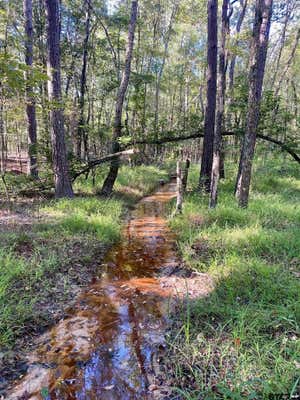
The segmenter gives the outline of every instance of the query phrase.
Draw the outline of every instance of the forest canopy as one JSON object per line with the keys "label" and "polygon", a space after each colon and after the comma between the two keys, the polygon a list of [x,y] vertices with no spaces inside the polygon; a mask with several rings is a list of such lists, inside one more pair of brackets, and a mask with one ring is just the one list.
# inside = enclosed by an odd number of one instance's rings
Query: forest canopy
{"label": "forest canopy", "polygon": [[[38,169],[51,168],[55,175],[61,163],[70,164],[70,175],[75,176],[91,162],[140,142],[140,161],[158,160],[172,153],[175,146],[191,148],[190,157],[196,162],[214,140],[205,138],[203,147],[199,138],[208,128],[207,121],[215,118],[207,112],[208,99],[213,99],[218,75],[218,86],[224,69],[223,90],[223,105],[211,103],[213,107],[224,108],[220,117],[221,136],[230,131],[232,136],[224,137],[222,148],[232,156],[237,157],[245,134],[249,113],[248,99],[251,69],[255,14],[264,3],[250,0],[220,2],[215,28],[207,26],[207,1],[166,0],[154,2],[145,0],[139,3],[134,21],[130,21],[132,3],[128,1],[63,1],[57,10],[47,9],[47,2],[40,0],[11,2],[7,0],[0,3],[1,32],[0,37],[1,99],[0,119],[2,174],[4,174],[11,158],[30,163],[29,169],[32,176],[38,176]],[[299,126],[299,10],[296,0],[275,1],[270,14],[270,30],[264,74],[259,123],[255,133],[265,140],[264,145],[273,151],[287,151],[299,162],[299,139],[297,133]],[[64,137],[56,151],[52,131],[54,114],[58,114],[64,126]],[[132,53],[128,60],[128,26],[132,23]],[[215,85],[209,86],[208,69],[212,61],[214,67]],[[116,104],[121,97],[119,129],[116,133]],[[209,60],[208,52],[211,39],[215,41],[216,54]],[[71,195],[71,185],[65,175],[63,184],[68,186],[64,195]],[[59,49],[59,59],[50,58],[52,44],[54,53]],[[49,91],[50,80],[60,87]],[[216,30],[215,38],[209,38],[209,29]],[[194,142],[177,141],[181,138],[195,138]],[[120,90],[126,71],[128,83]],[[53,165],[53,154],[63,158]]]}

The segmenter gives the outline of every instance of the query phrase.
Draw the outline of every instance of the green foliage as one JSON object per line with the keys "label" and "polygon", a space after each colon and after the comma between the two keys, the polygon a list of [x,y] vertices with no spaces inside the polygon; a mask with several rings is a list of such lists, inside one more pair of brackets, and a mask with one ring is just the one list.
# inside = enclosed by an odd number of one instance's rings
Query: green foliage
{"label": "green foliage", "polygon": [[[4,53],[0,53],[0,71],[1,79],[2,91],[4,90],[6,96],[9,95],[21,93],[25,90],[25,83],[28,82],[32,87],[36,86],[47,79],[47,75],[44,73],[37,67],[30,69],[23,63],[19,61],[11,55]],[[30,73],[27,76],[27,80],[25,80],[25,72]]]}

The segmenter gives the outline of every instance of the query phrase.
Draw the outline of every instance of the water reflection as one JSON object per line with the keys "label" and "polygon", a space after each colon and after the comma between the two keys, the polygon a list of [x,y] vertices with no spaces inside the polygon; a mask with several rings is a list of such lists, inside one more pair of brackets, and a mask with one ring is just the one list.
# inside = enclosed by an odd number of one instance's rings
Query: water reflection
{"label": "water reflection", "polygon": [[130,220],[125,228],[123,241],[109,252],[104,262],[102,275],[82,294],[73,310],[70,310],[69,317],[62,321],[42,338],[40,350],[31,356],[31,365],[28,373],[11,394],[10,399],[41,399],[46,397],[51,400],[89,399],[118,400],[151,399],[147,390],[152,370],[152,358],[154,349],[162,342],[162,330],[167,307],[168,290],[163,290],[154,276],[160,268],[178,263],[174,248],[174,238],[168,229],[164,217],[166,204],[175,194],[175,185],[170,183],[154,194],[141,201],[133,212]]}

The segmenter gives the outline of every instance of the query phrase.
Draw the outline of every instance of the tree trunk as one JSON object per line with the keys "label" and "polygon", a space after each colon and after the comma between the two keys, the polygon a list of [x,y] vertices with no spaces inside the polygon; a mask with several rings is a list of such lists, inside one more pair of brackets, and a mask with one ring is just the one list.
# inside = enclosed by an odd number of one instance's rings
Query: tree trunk
{"label": "tree trunk", "polygon": [[190,160],[188,159],[186,159],[186,162],[185,167],[183,173],[182,181],[182,185],[183,193],[187,192],[186,191],[188,179],[188,175],[190,166]]}
{"label": "tree trunk", "polygon": [[274,96],[275,98],[278,96],[280,89],[288,71],[291,66],[295,56],[298,46],[300,38],[300,28],[298,28],[292,48],[291,52],[287,61],[285,64],[285,67],[281,75],[275,90]]}
{"label": "tree trunk", "polygon": [[166,34],[166,36],[164,39],[164,51],[162,59],[162,63],[157,75],[155,93],[155,112],[154,127],[155,135],[159,136],[158,135],[158,131],[159,111],[159,101],[160,97],[161,81],[166,61],[168,54],[168,50],[170,41],[174,18],[175,18],[178,8],[178,2],[176,2],[172,11]]}
{"label": "tree trunk", "polygon": [[274,75],[272,81],[272,88],[275,85],[278,72],[280,67],[280,63],[282,54],[286,40],[286,33],[288,25],[288,23],[294,10],[296,6],[296,1],[294,0],[287,0],[286,7],[286,11],[282,33],[280,37],[280,41],[278,54],[276,64]]}
{"label": "tree trunk", "polygon": [[[2,93],[1,92],[0,103],[0,168],[1,176],[4,176],[6,171],[6,154],[5,147],[6,149],[5,141],[4,122],[4,116],[3,118],[4,110],[2,97]],[[1,84],[0,87],[1,89]]]}
{"label": "tree trunk", "polygon": [[213,160],[211,180],[210,199],[209,204],[210,208],[215,208],[217,203],[218,184],[220,175],[222,144],[222,132],[224,129],[224,108],[225,102],[226,80],[226,37],[229,32],[229,27],[228,8],[229,0],[223,0],[222,9],[222,23],[221,44],[219,54],[218,90],[217,112],[214,141]]}
{"label": "tree trunk", "polygon": [[57,198],[64,197],[73,197],[73,192],[69,174],[64,127],[64,119],[62,106],[61,89],[60,58],[60,23],[59,0],[45,0],[47,19],[47,42],[48,54],[47,67],[49,79],[48,82],[48,94],[51,105],[50,117],[51,125],[51,131],[52,153],[55,189],[55,194]]}
{"label": "tree trunk", "polygon": [[182,174],[181,161],[177,161],[176,172],[177,190],[176,205],[176,209],[175,213],[177,214],[181,214],[182,213],[183,197],[183,181]]}
{"label": "tree trunk", "polygon": [[[236,27],[236,31],[237,35],[239,35],[245,15],[247,7],[248,0],[240,0],[240,4],[242,8],[241,11],[240,15],[239,15]],[[233,54],[230,64],[229,71],[229,88],[231,92],[233,89],[234,80],[234,76],[236,60],[236,54]],[[239,40],[238,38],[236,45],[238,45],[239,44]],[[230,99],[231,101],[232,103],[232,99]]]}
{"label": "tree trunk", "polygon": [[204,135],[200,175],[199,184],[200,190],[205,189],[206,193],[210,191],[210,186],[213,157],[213,146],[215,122],[216,100],[217,70],[217,22],[218,0],[208,0],[207,7],[208,18],[207,31],[208,44],[207,53],[207,77],[206,108],[205,112]]}
{"label": "tree trunk", "polygon": [[[113,154],[120,151],[119,139],[122,133],[122,114],[124,101],[129,81],[131,70],[131,65],[134,42],[134,36],[137,17],[137,13],[138,1],[134,0],[131,4],[131,16],[129,26],[127,47],[126,51],[125,66],[122,77],[117,96],[115,108],[115,112],[113,132],[113,144],[112,148]],[[101,192],[103,195],[108,196],[111,194],[114,184],[118,174],[119,166],[119,160],[118,159],[111,161],[110,169],[108,174],[103,184]]]}
{"label": "tree trunk", "polygon": [[37,130],[36,115],[35,102],[33,90],[30,80],[32,75],[31,70],[33,63],[33,34],[32,11],[32,0],[24,0],[23,5],[23,10],[25,18],[25,60],[28,70],[26,73],[26,110],[28,125],[28,174],[34,178],[38,178],[37,157]]}
{"label": "tree trunk", "polygon": [[250,64],[249,83],[248,109],[245,134],[241,153],[240,166],[240,173],[237,179],[237,190],[236,194],[238,201],[240,207],[247,207],[248,203],[252,165],[256,141],[256,136],[259,119],[260,104],[261,98],[265,67],[272,12],[272,0],[256,0],[255,15],[251,48]]}
{"label": "tree trunk", "polygon": [[[79,158],[81,157],[82,147],[82,143],[84,144],[85,152],[87,152],[87,137],[86,126],[85,128],[86,123],[84,115],[85,101],[85,95],[87,68],[88,50],[88,46],[90,34],[90,16],[91,12],[90,1],[86,0],[85,2],[86,10],[85,31],[85,35],[83,45],[82,65],[80,83],[79,109],[79,119],[76,145],[76,153]],[[86,160],[88,155],[86,153],[85,158]]]}

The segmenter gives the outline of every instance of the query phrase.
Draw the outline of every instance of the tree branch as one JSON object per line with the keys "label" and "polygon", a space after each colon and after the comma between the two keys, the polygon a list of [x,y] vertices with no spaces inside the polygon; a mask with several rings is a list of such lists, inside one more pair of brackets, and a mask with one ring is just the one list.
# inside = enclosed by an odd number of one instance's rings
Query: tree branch
{"label": "tree branch", "polygon": [[[73,175],[72,181],[74,181],[81,175],[89,172],[93,168],[97,166],[110,161],[116,158],[129,156],[135,154],[139,152],[139,150],[134,148],[124,150],[116,153],[110,154],[99,159],[90,161],[84,169],[78,172]],[[167,143],[171,143],[183,141],[193,139],[203,138],[204,134],[201,132],[196,132],[187,136],[171,137],[165,137],[160,139],[146,140],[141,140],[128,143],[126,146],[139,145],[146,145],[144,144],[153,145],[162,145]],[[284,143],[276,139],[266,135],[257,134],[257,138],[278,145],[284,151],[290,154],[293,159],[300,164],[300,156],[288,146]],[[238,132],[226,131],[221,136],[241,136]]]}
{"label": "tree branch", "polygon": [[[173,137],[165,137],[160,139],[146,140],[148,139],[132,142],[127,145],[132,145],[132,144],[136,145],[151,144],[161,145],[167,143],[178,142],[187,140],[192,139],[203,138],[204,134],[201,132],[196,132],[187,136]],[[294,159],[296,161],[300,164],[300,156],[288,146],[284,143],[272,137],[266,135],[260,134],[256,134],[257,138],[263,140],[273,143],[281,147],[285,151],[289,153]],[[222,136],[241,136],[238,132],[226,131],[222,133]]]}

